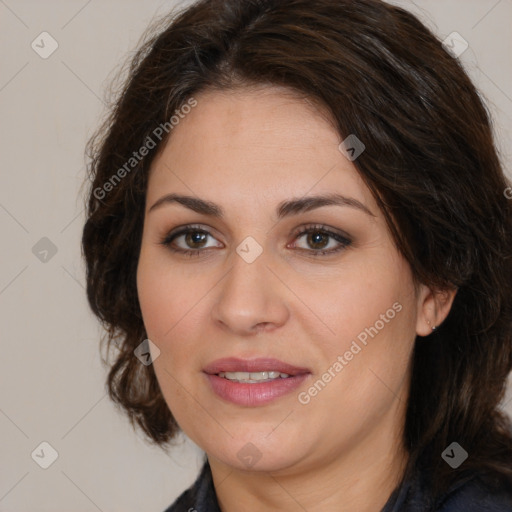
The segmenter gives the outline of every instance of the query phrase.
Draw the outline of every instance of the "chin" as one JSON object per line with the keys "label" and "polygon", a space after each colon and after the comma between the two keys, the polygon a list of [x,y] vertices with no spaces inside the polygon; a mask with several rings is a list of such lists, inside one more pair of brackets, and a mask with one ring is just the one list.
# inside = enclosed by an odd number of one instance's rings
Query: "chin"
{"label": "chin", "polygon": [[220,443],[210,447],[206,446],[202,447],[208,455],[237,470],[256,472],[278,472],[289,468],[299,463],[305,455],[298,447],[305,448],[303,439],[298,441],[292,436],[277,436],[271,441],[272,434],[268,435],[268,431],[264,434],[239,436],[235,439],[226,440],[226,443]]}

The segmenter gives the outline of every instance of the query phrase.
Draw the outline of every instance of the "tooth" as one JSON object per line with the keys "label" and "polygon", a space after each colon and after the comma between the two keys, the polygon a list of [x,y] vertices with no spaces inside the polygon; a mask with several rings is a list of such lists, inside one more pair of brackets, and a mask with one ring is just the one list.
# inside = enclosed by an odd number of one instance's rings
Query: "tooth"
{"label": "tooth", "polygon": [[250,380],[264,380],[269,378],[269,372],[251,372],[249,375]]}
{"label": "tooth", "polygon": [[249,379],[249,375],[251,375],[247,372],[224,372],[224,377],[231,380],[245,380]]}
{"label": "tooth", "polygon": [[247,382],[251,383],[271,380],[279,378],[288,378],[290,375],[276,371],[262,371],[260,372],[219,372],[218,376],[234,381]]}

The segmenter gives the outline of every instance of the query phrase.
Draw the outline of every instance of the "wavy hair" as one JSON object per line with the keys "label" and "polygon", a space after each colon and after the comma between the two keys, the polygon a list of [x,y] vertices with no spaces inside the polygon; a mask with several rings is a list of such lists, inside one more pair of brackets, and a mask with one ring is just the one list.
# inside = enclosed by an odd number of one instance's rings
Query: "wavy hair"
{"label": "wavy hair", "polygon": [[[132,161],[133,154],[193,96],[207,89],[227,90],[265,84],[283,86],[325,106],[342,138],[355,133],[367,148],[354,164],[382,210],[394,240],[411,267],[415,280],[436,289],[459,288],[446,321],[431,336],[415,339],[408,406],[402,440],[410,455],[404,478],[425,467],[434,496],[476,471],[493,482],[512,482],[512,441],[510,420],[500,409],[512,363],[512,201],[505,196],[510,183],[505,177],[494,142],[489,112],[458,60],[445,50],[439,39],[411,13],[378,0],[202,0],[162,19],[146,38],[129,65],[127,77],[105,123],[88,143],[90,185],[82,244],[86,264],[89,305],[107,330],[104,339],[115,352],[106,381],[110,397],[127,413],[133,425],[141,427],[150,441],[165,447],[179,430],[161,392],[152,365],[142,366],[132,352],[146,337],[137,295],[136,271],[141,241],[146,190],[151,163],[172,133],[171,129],[145,157]],[[457,469],[450,468],[440,455],[453,440],[469,451],[469,458]]]}

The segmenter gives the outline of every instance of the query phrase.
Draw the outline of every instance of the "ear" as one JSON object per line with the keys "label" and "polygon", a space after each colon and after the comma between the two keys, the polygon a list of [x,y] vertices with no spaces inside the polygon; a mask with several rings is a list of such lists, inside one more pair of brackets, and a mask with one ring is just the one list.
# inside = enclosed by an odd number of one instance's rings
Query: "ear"
{"label": "ear", "polygon": [[421,284],[417,296],[417,310],[416,333],[421,336],[429,336],[434,330],[438,328],[448,315],[451,309],[455,296],[457,292],[457,288],[453,288],[440,290],[434,290],[425,285]]}

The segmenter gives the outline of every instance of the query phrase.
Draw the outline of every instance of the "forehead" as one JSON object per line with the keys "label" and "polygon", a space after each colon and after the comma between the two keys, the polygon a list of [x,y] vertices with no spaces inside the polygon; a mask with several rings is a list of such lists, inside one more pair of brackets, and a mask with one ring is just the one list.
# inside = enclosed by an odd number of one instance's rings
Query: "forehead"
{"label": "forehead", "polygon": [[212,199],[232,197],[248,199],[255,196],[272,197],[275,201],[293,196],[301,197],[310,193],[328,193],[337,192],[352,196],[368,205],[372,209],[376,208],[373,198],[354,166],[339,150],[341,139],[327,112],[310,99],[301,97],[287,89],[272,87],[262,87],[223,91],[207,91],[196,96],[197,105],[173,128],[166,145],[153,162],[148,189],[148,203],[169,189]]}

